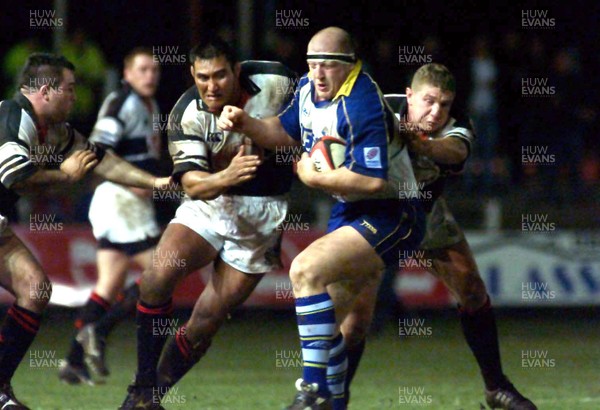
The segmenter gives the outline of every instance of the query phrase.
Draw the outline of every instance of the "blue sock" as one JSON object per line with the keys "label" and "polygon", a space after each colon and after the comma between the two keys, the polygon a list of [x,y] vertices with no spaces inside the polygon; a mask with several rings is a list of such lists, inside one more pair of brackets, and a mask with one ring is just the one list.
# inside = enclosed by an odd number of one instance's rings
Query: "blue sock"
{"label": "blue sock", "polygon": [[327,379],[328,387],[332,395],[333,401],[333,410],[346,410],[345,382],[348,363],[344,341],[341,333],[333,339],[330,351],[327,373]]}
{"label": "blue sock", "polygon": [[303,378],[306,383],[316,383],[318,386],[318,394],[326,398],[330,395],[327,385],[327,366],[329,359],[329,352],[332,345],[332,339],[336,325],[335,318],[335,314],[333,302],[327,293],[296,299],[296,312],[303,359]]}

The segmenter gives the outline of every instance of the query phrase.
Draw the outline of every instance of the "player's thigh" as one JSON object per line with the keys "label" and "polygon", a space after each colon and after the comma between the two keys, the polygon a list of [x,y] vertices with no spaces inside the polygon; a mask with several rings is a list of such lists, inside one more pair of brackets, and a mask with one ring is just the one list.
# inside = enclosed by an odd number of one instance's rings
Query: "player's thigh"
{"label": "player's thigh", "polygon": [[205,290],[200,298],[206,301],[208,306],[212,306],[213,308],[229,310],[239,305],[245,301],[256,287],[264,275],[264,274],[245,273],[233,267],[219,259],[216,263],[215,269],[210,278]]}
{"label": "player's thigh", "polygon": [[176,223],[170,223],[165,230],[153,253],[152,261],[148,269],[144,270],[143,276],[140,285],[141,298],[145,301],[151,303],[150,298],[163,296],[172,293],[179,280],[194,271],[209,264],[216,259],[218,252],[214,247],[201,236],[186,226]]}
{"label": "player's thigh", "polygon": [[[353,228],[348,226],[343,226],[313,242],[293,260],[290,272],[290,277],[295,284],[307,280],[322,286],[326,286],[334,282],[342,280],[349,280],[357,282],[373,279],[383,270],[384,264],[382,260],[363,236]],[[296,297],[302,297],[302,286],[295,286]]]}
{"label": "player's thigh", "polygon": [[131,258],[137,265],[141,266],[143,270],[150,268],[152,261],[153,256],[156,248],[153,247],[134,254]]}
{"label": "player's thigh", "polygon": [[219,259],[216,263],[215,269],[195,305],[188,326],[188,334],[193,341],[196,330],[203,332],[205,336],[215,333],[229,311],[245,302],[265,274],[251,274],[242,272]]}
{"label": "player's thigh", "polygon": [[472,252],[466,240],[461,241],[447,247],[428,251],[425,256],[432,259],[432,273],[442,280],[457,299],[461,305],[466,306],[474,305],[477,307],[485,302],[486,294],[486,289],[483,281],[480,276],[476,262]]}
{"label": "player's thigh", "polygon": [[107,301],[112,302],[117,295],[122,289],[127,275],[130,263],[129,257],[126,253],[116,249],[103,248],[97,250],[96,258],[97,262],[98,278],[95,290],[96,293]]}
{"label": "player's thigh", "polygon": [[51,294],[51,285],[41,266],[35,257],[22,241],[8,228],[0,239],[0,285],[15,296],[19,305],[23,307],[39,313],[48,302]]}

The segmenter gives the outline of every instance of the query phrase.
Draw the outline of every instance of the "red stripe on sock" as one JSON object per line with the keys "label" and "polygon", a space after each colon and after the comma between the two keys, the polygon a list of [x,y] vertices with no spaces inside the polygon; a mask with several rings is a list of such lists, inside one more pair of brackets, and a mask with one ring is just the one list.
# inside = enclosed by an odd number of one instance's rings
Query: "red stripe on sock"
{"label": "red stripe on sock", "polygon": [[10,308],[14,311],[15,314],[19,315],[19,317],[27,322],[31,325],[37,327],[39,327],[40,323],[40,320],[30,315],[28,311],[21,307],[15,306],[14,305]]}
{"label": "red stripe on sock", "polygon": [[104,299],[95,292],[92,292],[90,299],[98,304],[106,310],[108,310],[110,307],[110,303]]}
{"label": "red stripe on sock", "polygon": [[173,312],[173,308],[172,304],[167,305],[162,307],[154,308],[149,308],[142,305],[138,302],[137,306],[137,310],[142,313],[152,315],[169,314]]}
{"label": "red stripe on sock", "polygon": [[17,311],[11,307],[8,312],[8,316],[9,314],[22,328],[31,333],[36,334],[38,330],[37,326],[33,327],[28,323],[24,320],[19,317]]}

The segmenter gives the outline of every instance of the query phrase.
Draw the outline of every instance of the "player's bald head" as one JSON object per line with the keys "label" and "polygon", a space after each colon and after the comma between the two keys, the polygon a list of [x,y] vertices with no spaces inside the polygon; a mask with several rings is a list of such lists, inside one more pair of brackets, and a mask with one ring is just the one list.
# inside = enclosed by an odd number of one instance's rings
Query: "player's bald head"
{"label": "player's bald head", "polygon": [[328,27],[321,30],[312,37],[308,44],[308,53],[337,53],[352,54],[355,52],[350,34],[346,31],[338,27]]}

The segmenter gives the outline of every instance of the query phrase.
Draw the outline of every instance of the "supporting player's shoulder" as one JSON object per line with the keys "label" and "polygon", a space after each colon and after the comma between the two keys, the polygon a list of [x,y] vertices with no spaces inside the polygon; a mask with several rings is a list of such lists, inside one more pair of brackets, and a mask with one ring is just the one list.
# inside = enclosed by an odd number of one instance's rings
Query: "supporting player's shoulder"
{"label": "supporting player's shoulder", "polygon": [[170,139],[181,139],[185,135],[189,135],[201,136],[202,132],[199,127],[199,117],[211,117],[214,115],[204,110],[202,101],[196,86],[191,86],[183,93],[177,101],[169,114],[167,131]]}
{"label": "supporting player's shoulder", "polygon": [[[378,121],[383,120],[389,127],[393,119],[393,113],[390,107],[387,103],[376,82],[367,74],[361,71],[354,80],[348,78],[340,91],[344,92],[344,87],[348,87],[344,97],[344,103],[341,108],[345,111],[344,115],[348,117],[359,126],[362,123],[368,123],[372,121]],[[354,83],[349,83],[349,81],[354,81]]]}
{"label": "supporting player's shoulder", "polygon": [[15,143],[20,145],[28,150],[35,141],[35,137],[37,134],[36,126],[32,116],[34,114],[26,108],[15,99],[9,99],[0,102],[0,145],[7,143]]}
{"label": "supporting player's shoulder", "polygon": [[298,83],[298,77],[296,73],[288,67],[281,63],[276,61],[256,60],[248,60],[241,63],[240,82],[242,86],[249,94],[253,96],[265,91],[270,94],[279,95],[292,95]]}
{"label": "supporting player's shoulder", "polygon": [[384,94],[384,99],[394,114],[399,117],[405,113],[407,108],[407,103],[406,94],[396,93],[391,93],[387,94]]}
{"label": "supporting player's shoulder", "polygon": [[296,78],[299,76],[295,72],[281,62],[264,60],[247,60],[240,63],[241,71],[241,75],[244,76],[267,75],[292,78]]}
{"label": "supporting player's shoulder", "polygon": [[172,116],[173,121],[181,120],[183,113],[190,107],[195,108],[199,110],[201,109],[201,102],[198,90],[197,90],[196,86],[191,86],[181,95],[173,107],[170,113],[170,121]]}
{"label": "supporting player's shoulder", "polygon": [[240,84],[251,97],[248,103],[244,109],[251,109],[250,115],[263,117],[276,115],[281,112],[293,96],[298,84],[297,74],[282,63],[274,61],[269,61],[249,60],[241,63]]}
{"label": "supporting player's shoulder", "polygon": [[98,116],[99,119],[105,117],[111,117],[116,119],[122,121],[123,114],[123,110],[127,108],[126,104],[132,95],[132,91],[128,87],[124,87],[110,93],[105,99],[100,109]]}
{"label": "supporting player's shoulder", "polygon": [[[354,80],[348,78],[342,88],[342,92],[345,86],[350,88],[347,100],[363,110],[370,111],[380,111],[384,108],[390,107],[386,103],[384,96],[381,92],[378,85],[372,77],[365,72],[361,71]],[[352,85],[349,81],[355,81]]]}

